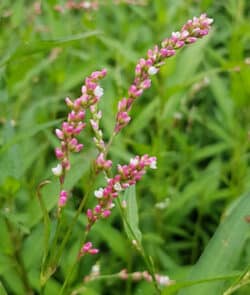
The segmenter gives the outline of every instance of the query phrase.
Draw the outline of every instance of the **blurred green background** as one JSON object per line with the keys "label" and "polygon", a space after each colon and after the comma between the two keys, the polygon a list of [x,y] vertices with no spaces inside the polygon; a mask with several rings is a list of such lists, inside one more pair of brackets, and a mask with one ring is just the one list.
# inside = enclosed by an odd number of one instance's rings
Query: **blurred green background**
{"label": "blurred green background", "polygon": [[[182,280],[199,257],[222,219],[226,209],[241,195],[250,189],[249,144],[250,102],[250,1],[246,0],[165,0],[145,1],[145,5],[115,4],[111,1],[101,1],[99,9],[91,11],[78,11],[66,10],[61,14],[53,8],[57,4],[64,4],[61,0],[41,1],[41,8],[35,1],[15,0],[0,0],[0,7],[0,279],[8,294],[39,294],[39,275],[43,245],[43,227],[42,216],[36,196],[36,187],[42,180],[49,179],[53,182],[44,189],[43,196],[54,220],[59,186],[50,169],[56,165],[53,149],[59,144],[53,133],[67,114],[64,97],[78,98],[85,77],[93,71],[106,67],[109,73],[102,83],[105,93],[100,106],[103,111],[102,125],[105,139],[109,138],[113,129],[117,103],[125,94],[132,81],[137,60],[146,55],[147,50],[180,28],[187,20],[204,12],[215,20],[210,35],[195,44],[179,51],[176,56],[168,60],[158,75],[153,78],[152,86],[136,103],[132,111],[132,121],[115,140],[111,153],[114,163],[127,163],[133,155],[147,153],[158,157],[158,169],[145,175],[137,187],[140,227],[145,248],[153,258],[157,272],[169,276],[174,280]],[[80,264],[72,277],[71,286],[73,290],[81,286],[82,278],[89,273],[92,265],[98,260],[102,274],[116,273],[126,267],[129,272],[145,270],[145,265],[126,237],[118,210],[114,210],[110,220],[96,224],[91,235],[92,239],[101,250],[101,254],[96,257],[89,257]],[[67,215],[70,219],[87,186],[86,182],[91,162],[96,153],[92,140],[91,130],[88,126],[81,138],[85,146],[84,153],[73,158],[74,165],[67,181],[67,187],[72,190],[73,197],[67,209]],[[73,294],[122,294],[153,294],[152,286],[144,281],[136,283],[110,279],[87,283],[86,289]],[[84,215],[76,227],[58,270],[48,284],[45,294],[57,294],[77,250],[77,240],[84,231]],[[243,270],[250,261],[249,237],[242,251],[237,254],[239,258],[234,270]],[[233,294],[241,295],[250,294],[250,288],[246,286]],[[99,179],[96,188],[103,182]]]}

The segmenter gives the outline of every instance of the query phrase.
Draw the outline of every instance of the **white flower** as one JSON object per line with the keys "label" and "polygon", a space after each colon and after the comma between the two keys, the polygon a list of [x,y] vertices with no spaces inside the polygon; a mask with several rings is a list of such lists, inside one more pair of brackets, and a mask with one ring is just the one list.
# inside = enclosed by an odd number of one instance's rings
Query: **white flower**
{"label": "white flower", "polygon": [[122,200],[122,205],[121,203],[122,207],[123,208],[125,209],[127,206],[127,204],[126,200]]}
{"label": "white flower", "polygon": [[139,162],[137,158],[132,159],[130,160],[130,164],[136,166],[140,163]]}
{"label": "white flower", "polygon": [[181,32],[181,36],[182,40],[183,38],[187,38],[189,36],[189,32],[186,30],[185,30]]}
{"label": "white flower", "polygon": [[111,209],[115,207],[115,204],[114,203],[110,203],[108,207],[108,209]]}
{"label": "white flower", "polygon": [[178,40],[181,36],[181,33],[179,32],[173,32],[172,35],[173,38],[178,38]]}
{"label": "white flower", "polygon": [[83,1],[82,7],[86,9],[92,8],[91,7],[91,3],[89,1],[85,1],[84,3]]}
{"label": "white flower", "polygon": [[63,165],[59,164],[55,167],[54,167],[51,169],[53,174],[56,176],[60,176],[62,174],[63,168],[62,170],[62,166]]}
{"label": "white flower", "polygon": [[156,161],[152,161],[150,164],[150,168],[153,169],[157,169]]}
{"label": "white flower", "polygon": [[120,191],[122,191],[122,188],[120,183],[118,182],[114,184],[114,189],[119,192]]}
{"label": "white flower", "polygon": [[158,71],[158,69],[156,67],[152,66],[150,68],[149,66],[148,73],[150,75],[155,75]]}
{"label": "white flower", "polygon": [[163,286],[169,285],[170,281],[169,277],[167,276],[159,276],[157,279],[158,283]]}
{"label": "white flower", "polygon": [[94,264],[96,265],[93,265],[91,270],[91,274],[98,275],[100,274],[100,265],[98,264]]}
{"label": "white flower", "polygon": [[103,88],[102,88],[98,85],[94,90],[94,95],[98,97],[101,97],[102,96],[104,92]]}
{"label": "white flower", "polygon": [[95,197],[100,199],[101,198],[103,197],[103,193],[104,189],[102,188],[100,188],[94,192]]}
{"label": "white flower", "polygon": [[155,204],[155,207],[160,210],[164,210],[165,209],[169,206],[170,202],[170,200],[171,199],[167,198],[162,202],[159,202]]}
{"label": "white flower", "polygon": [[99,121],[102,117],[102,111],[98,111],[95,115],[98,120],[99,118]]}

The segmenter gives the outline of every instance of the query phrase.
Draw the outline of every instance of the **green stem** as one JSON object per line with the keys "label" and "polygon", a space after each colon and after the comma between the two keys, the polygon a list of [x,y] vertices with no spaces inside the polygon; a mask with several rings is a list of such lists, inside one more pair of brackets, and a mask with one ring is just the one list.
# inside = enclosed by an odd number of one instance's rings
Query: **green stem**
{"label": "green stem", "polygon": [[21,237],[17,236],[17,232],[14,229],[11,223],[8,219],[7,217],[4,218],[9,233],[13,248],[13,256],[14,262],[16,265],[24,286],[27,295],[33,295],[32,287],[30,285],[29,281],[23,260],[20,253],[20,238]]}
{"label": "green stem", "polygon": [[[62,287],[60,292],[59,295],[63,295],[65,290],[66,290],[67,287],[72,274],[78,262],[78,258],[76,258],[74,262],[70,267]],[[81,246],[85,243],[88,233],[88,232],[86,231],[82,239],[81,238],[80,247],[83,247]]]}
{"label": "green stem", "polygon": [[56,267],[64,249],[69,238],[77,221],[79,216],[87,202],[89,198],[90,194],[90,193],[92,190],[93,184],[95,183],[96,175],[92,175],[92,172],[90,178],[91,178],[90,182],[89,187],[86,194],[85,195],[82,199],[77,211],[65,235],[59,248],[56,252],[56,254],[53,260],[51,261],[52,267]]}
{"label": "green stem", "polygon": [[39,184],[37,188],[37,195],[40,206],[43,214],[44,226],[44,251],[42,261],[41,274],[40,279],[42,287],[45,284],[46,280],[43,274],[44,274],[44,271],[49,250],[49,245],[50,225],[50,221],[48,212],[42,197],[41,190],[44,186],[50,183],[51,182],[46,180]]}
{"label": "green stem", "polygon": [[128,229],[136,242],[136,248],[141,255],[150,274],[152,278],[155,289],[157,293],[157,294],[161,294],[161,292],[157,283],[155,275],[154,266],[153,262],[151,257],[146,254],[141,243],[137,238],[132,229],[122,208],[120,199],[118,198],[117,197],[117,202],[123,219]]}
{"label": "green stem", "polygon": [[110,147],[111,146],[116,135],[116,134],[117,133],[113,132],[106,146],[104,156],[106,157],[109,151]]}
{"label": "green stem", "polygon": [[62,287],[60,291],[59,295],[63,295],[65,290],[66,290],[66,288],[68,285],[68,283],[70,279],[74,269],[76,266],[78,261],[76,259],[69,269],[68,273],[67,274],[66,278]]}
{"label": "green stem", "polygon": [[229,295],[234,293],[234,292],[242,287],[247,285],[250,284],[250,271],[249,271],[242,277],[243,278],[239,281],[240,282],[228,288],[223,294],[224,295]]}

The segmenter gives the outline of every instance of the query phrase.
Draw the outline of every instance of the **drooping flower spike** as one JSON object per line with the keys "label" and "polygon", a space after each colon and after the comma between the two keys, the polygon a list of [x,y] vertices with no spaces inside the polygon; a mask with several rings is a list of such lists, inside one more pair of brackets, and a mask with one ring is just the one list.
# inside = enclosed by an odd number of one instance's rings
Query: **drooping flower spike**
{"label": "drooping flower spike", "polygon": [[128,96],[121,99],[118,104],[118,110],[116,118],[116,122],[114,132],[117,133],[122,129],[129,123],[131,119],[129,115],[132,105],[136,99],[142,95],[145,89],[149,88],[151,85],[151,76],[157,74],[160,68],[164,63],[166,59],[176,54],[176,50],[182,48],[184,45],[194,43],[198,39],[203,37],[208,34],[211,25],[214,19],[208,18],[206,14],[201,14],[199,18],[195,17],[191,20],[190,20],[181,28],[180,32],[173,32],[170,38],[167,38],[162,42],[160,48],[157,44],[153,49],[148,50],[146,59],[142,58],[139,60],[135,68],[135,77],[133,82],[128,91]]}
{"label": "drooping flower spike", "polygon": [[129,187],[137,183],[146,172],[146,168],[156,169],[156,157],[149,157],[147,154],[142,156],[136,156],[135,158],[131,159],[129,165],[117,165],[117,174],[113,177],[107,180],[107,184],[105,188],[100,188],[94,192],[94,194],[98,201],[98,204],[92,209],[87,209],[87,219],[88,217],[87,231],[91,230],[90,229],[97,220],[109,217],[112,209],[115,205],[113,200],[118,197],[119,192],[123,191]]}
{"label": "drooping flower spike", "polygon": [[[81,92],[82,92],[81,96],[73,101],[67,97],[65,101],[70,111],[67,116],[67,120],[63,122],[60,129],[56,129],[55,133],[57,137],[60,141],[61,145],[55,149],[55,154],[60,163],[56,167],[52,168],[53,175],[59,176],[60,180],[61,186],[63,185],[66,171],[70,170],[71,165],[70,160],[70,153],[78,153],[83,149],[83,144],[78,141],[77,137],[83,130],[86,126],[86,123],[84,121],[86,112],[88,109],[93,110],[103,94],[103,90],[99,84],[99,80],[106,76],[106,69],[102,69],[104,70],[94,72],[88,77],[85,79],[85,83],[82,87]],[[67,192],[63,190],[60,192],[59,203],[59,207],[63,207],[66,204],[68,197],[66,197]]]}

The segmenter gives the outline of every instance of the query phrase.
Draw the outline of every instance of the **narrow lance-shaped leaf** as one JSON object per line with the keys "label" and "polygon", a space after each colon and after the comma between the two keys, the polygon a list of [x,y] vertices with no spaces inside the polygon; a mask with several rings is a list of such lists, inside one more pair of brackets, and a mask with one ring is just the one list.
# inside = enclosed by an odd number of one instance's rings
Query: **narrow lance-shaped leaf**
{"label": "narrow lance-shaped leaf", "polygon": [[[222,222],[199,260],[190,273],[189,278],[190,280],[211,279],[220,276],[225,276],[233,272],[236,264],[239,260],[247,238],[249,237],[250,231],[250,226],[245,217],[249,215],[250,209],[250,193],[247,193],[236,201],[230,211],[226,212],[225,216]],[[221,282],[206,283],[189,287],[177,294],[179,295],[212,295],[221,295],[224,289],[224,285],[225,281],[219,281]]]}
{"label": "narrow lance-shaped leaf", "polygon": [[126,208],[125,212],[127,223],[125,223],[125,229],[128,236],[130,240],[134,240],[135,239],[141,243],[141,232],[139,228],[138,207],[137,205],[136,194],[135,186],[131,186],[125,191],[124,195],[124,199],[126,202]]}

